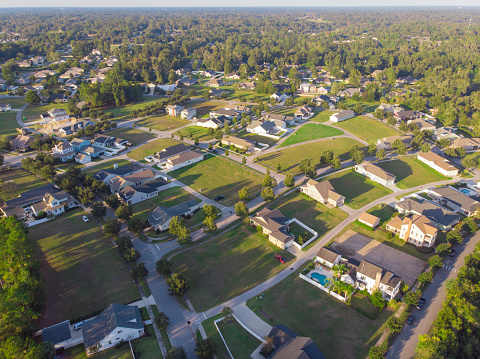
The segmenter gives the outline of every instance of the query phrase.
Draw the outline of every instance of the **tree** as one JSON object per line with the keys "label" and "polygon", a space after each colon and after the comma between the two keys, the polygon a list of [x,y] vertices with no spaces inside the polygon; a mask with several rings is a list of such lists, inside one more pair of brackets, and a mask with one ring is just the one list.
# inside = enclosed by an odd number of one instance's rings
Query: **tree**
{"label": "tree", "polygon": [[402,324],[399,321],[396,317],[393,317],[389,319],[387,323],[387,327],[389,328],[391,332],[401,332],[403,328]]}
{"label": "tree", "polygon": [[184,226],[180,227],[177,233],[177,241],[180,245],[185,247],[190,246],[193,242],[191,239],[191,233],[189,229],[188,229],[183,225]]}
{"label": "tree", "polygon": [[242,218],[244,218],[248,217],[248,209],[245,203],[246,202],[240,201],[235,204],[235,211],[236,215]]}
{"label": "tree", "polygon": [[118,218],[125,221],[129,219],[133,214],[131,207],[126,204],[122,204],[121,206],[116,209],[115,214]]}
{"label": "tree", "polygon": [[92,215],[98,218],[102,217],[106,215],[107,210],[103,202],[99,201],[94,203],[91,208],[92,209],[91,211]]}
{"label": "tree", "polygon": [[168,353],[166,357],[166,359],[187,359],[187,355],[186,352],[183,347],[178,347],[180,348],[173,347]]}
{"label": "tree", "polygon": [[369,298],[372,304],[380,310],[385,306],[385,301],[382,294],[379,290],[377,290],[369,296]]}
{"label": "tree", "polygon": [[145,267],[145,263],[141,262],[143,263],[139,263],[132,268],[132,275],[137,278],[145,278],[149,273],[148,269]]}
{"label": "tree", "polygon": [[362,150],[358,150],[356,151],[355,151],[352,157],[353,161],[358,164],[362,163],[364,160],[364,152]]}
{"label": "tree", "polygon": [[372,155],[377,151],[377,148],[374,144],[370,144],[368,147],[368,152],[371,156]]}
{"label": "tree", "polygon": [[214,219],[217,215],[217,211],[215,206],[213,205],[206,204],[203,206],[203,210],[205,217],[214,217]]}
{"label": "tree", "polygon": [[429,266],[433,269],[440,268],[442,267],[443,263],[443,262],[442,258],[438,255],[433,255],[435,256],[430,257],[428,261]]}
{"label": "tree", "polygon": [[461,160],[462,167],[463,166],[468,169],[469,168],[473,168],[477,166],[477,160],[474,158],[470,157],[466,157]]}
{"label": "tree", "polygon": [[239,199],[242,201],[248,201],[249,197],[249,192],[247,187],[243,187],[242,189],[238,191]]}
{"label": "tree", "polygon": [[160,275],[167,276],[171,274],[173,265],[172,264],[169,260],[165,259],[161,259],[156,262],[156,270]]}
{"label": "tree", "polygon": [[261,191],[261,195],[262,199],[266,201],[270,201],[274,199],[274,195],[273,191],[271,187],[266,187]]}
{"label": "tree", "polygon": [[447,233],[446,240],[451,244],[461,244],[463,241],[463,237],[460,231],[456,229]]}
{"label": "tree", "polygon": [[104,199],[105,203],[112,209],[115,210],[120,206],[121,202],[117,196],[115,195],[110,195]]}
{"label": "tree", "polygon": [[160,312],[158,316],[155,318],[155,322],[157,326],[160,330],[166,330],[170,323],[170,319],[164,312]]}
{"label": "tree", "polygon": [[211,338],[207,338],[198,342],[194,353],[198,355],[200,359],[212,359],[215,357],[216,351],[216,345],[215,341]]}
{"label": "tree", "polygon": [[360,114],[364,112],[365,111],[362,105],[358,103],[356,103],[353,108],[354,112],[358,114]]}
{"label": "tree", "polygon": [[216,231],[217,230],[217,226],[215,222],[215,218],[213,217],[206,217],[203,222],[204,232],[207,233],[212,233]]}
{"label": "tree", "polygon": [[430,145],[426,142],[424,142],[421,147],[421,151],[424,153],[429,152],[430,150]]}
{"label": "tree", "polygon": [[378,120],[382,120],[385,116],[384,110],[380,109],[376,109],[374,113],[374,115]]}
{"label": "tree", "polygon": [[107,218],[103,227],[103,231],[104,235],[112,237],[116,237],[120,231],[121,225],[120,221],[117,220],[119,219],[113,218]]}
{"label": "tree", "polygon": [[229,156],[229,152],[228,149],[225,149],[224,153],[227,158]]}
{"label": "tree", "polygon": [[369,353],[368,355],[370,359],[384,359],[385,357],[384,352],[381,348],[376,346],[372,346],[369,351]]}
{"label": "tree", "polygon": [[444,258],[449,254],[451,245],[450,243],[441,243],[436,246],[436,252],[440,257]]}
{"label": "tree", "polygon": [[224,322],[227,323],[232,322],[234,319],[233,314],[233,310],[229,307],[224,307],[222,310],[222,314],[224,318]]}
{"label": "tree", "polygon": [[381,160],[385,158],[386,157],[386,153],[385,149],[381,148],[383,149],[379,149],[376,154],[376,158],[379,160]]}
{"label": "tree", "polygon": [[125,259],[128,263],[134,263],[140,258],[141,254],[132,247],[128,248],[123,252],[123,255]]}
{"label": "tree", "polygon": [[180,229],[181,228],[185,226],[182,218],[178,216],[174,216],[170,221],[169,226],[169,231],[173,236],[177,235]]}
{"label": "tree", "polygon": [[417,304],[419,300],[419,296],[416,292],[408,291],[403,297],[403,302],[408,305],[411,306],[417,305]]}
{"label": "tree", "polygon": [[34,105],[40,103],[40,98],[36,91],[32,90],[28,90],[25,96],[25,102]]}
{"label": "tree", "polygon": [[129,231],[136,234],[137,235],[141,234],[146,227],[145,221],[137,217],[133,218],[131,218],[127,223],[127,227]]}
{"label": "tree", "polygon": [[295,181],[294,177],[291,173],[287,173],[285,178],[284,181],[284,185],[289,188],[291,188],[295,185]]}
{"label": "tree", "polygon": [[262,186],[265,187],[269,187],[273,186],[273,179],[270,175],[270,172],[268,168],[267,171],[263,179]]}
{"label": "tree", "polygon": [[170,295],[177,296],[182,296],[188,291],[189,287],[188,281],[183,275],[178,273],[173,273],[168,279],[167,277],[166,283],[169,289],[170,293]]}
{"label": "tree", "polygon": [[344,274],[347,270],[345,264],[336,264],[335,266],[334,264],[333,271],[334,277],[338,278],[339,277]]}
{"label": "tree", "polygon": [[433,272],[431,271],[427,272],[422,272],[418,277],[418,281],[423,284],[424,284],[432,282],[433,278]]}
{"label": "tree", "polygon": [[339,157],[340,156],[335,156],[332,162],[332,167],[335,169],[341,169],[341,161]]}
{"label": "tree", "polygon": [[246,163],[246,158],[244,155],[242,158],[242,164],[245,165]]}

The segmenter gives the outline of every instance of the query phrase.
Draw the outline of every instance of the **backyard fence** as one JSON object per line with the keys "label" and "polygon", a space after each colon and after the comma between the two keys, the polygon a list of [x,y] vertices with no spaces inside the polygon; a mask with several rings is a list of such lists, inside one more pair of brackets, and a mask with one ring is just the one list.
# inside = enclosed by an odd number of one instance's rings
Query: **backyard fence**
{"label": "backyard fence", "polygon": [[313,237],[308,240],[301,245],[294,241],[293,244],[295,246],[299,249],[302,249],[308,245],[312,242],[318,237],[318,233],[303,223],[299,221],[295,218],[294,218],[287,222],[287,224],[289,224],[293,222],[297,223],[300,226],[309,232],[313,234]]}
{"label": "backyard fence", "polygon": [[302,279],[313,285],[327,293],[337,299],[344,302],[346,301],[346,298],[343,297],[336,293],[332,291],[330,291],[326,288],[313,280],[304,275],[300,273],[299,276]]}
{"label": "backyard fence", "polygon": [[217,322],[221,321],[226,318],[222,317],[214,321],[214,324],[228,352],[231,358],[234,359],[234,357],[230,351],[228,346],[222,334],[217,325]]}

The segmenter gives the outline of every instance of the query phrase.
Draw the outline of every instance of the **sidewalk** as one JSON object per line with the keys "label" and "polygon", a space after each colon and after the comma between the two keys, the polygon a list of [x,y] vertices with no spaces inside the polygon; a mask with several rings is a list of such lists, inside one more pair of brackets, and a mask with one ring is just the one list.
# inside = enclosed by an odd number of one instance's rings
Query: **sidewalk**
{"label": "sidewalk", "polygon": [[243,327],[254,336],[261,341],[267,336],[268,336],[273,327],[269,325],[256,315],[251,309],[246,306],[246,302],[242,303],[232,308],[233,312],[233,315],[237,321]]}

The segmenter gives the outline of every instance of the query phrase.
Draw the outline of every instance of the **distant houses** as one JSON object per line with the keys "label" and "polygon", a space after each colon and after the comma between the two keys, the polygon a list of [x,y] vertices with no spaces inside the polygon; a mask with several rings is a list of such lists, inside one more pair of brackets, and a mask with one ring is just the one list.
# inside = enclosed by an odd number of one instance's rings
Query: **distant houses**
{"label": "distant houses", "polygon": [[385,137],[381,139],[378,139],[376,143],[377,149],[382,149],[389,150],[393,149],[393,145],[395,141],[399,140],[400,141],[404,144],[406,148],[410,148],[412,143],[413,137],[412,135],[407,135],[403,136],[393,136]]}
{"label": "distant houses", "polygon": [[174,117],[181,116],[181,113],[184,109],[184,107],[179,105],[168,105],[166,108],[166,110],[167,114]]}

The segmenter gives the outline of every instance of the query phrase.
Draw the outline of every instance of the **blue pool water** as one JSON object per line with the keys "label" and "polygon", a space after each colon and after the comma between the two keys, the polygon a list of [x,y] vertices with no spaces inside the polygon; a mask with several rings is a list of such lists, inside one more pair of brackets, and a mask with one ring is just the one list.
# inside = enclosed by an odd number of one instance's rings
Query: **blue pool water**
{"label": "blue pool water", "polygon": [[466,189],[461,189],[461,193],[462,192],[466,194],[469,195],[470,191]]}
{"label": "blue pool water", "polygon": [[324,286],[326,285],[326,279],[327,277],[325,275],[317,273],[318,272],[312,272],[310,276],[314,279],[318,280],[321,285]]}

